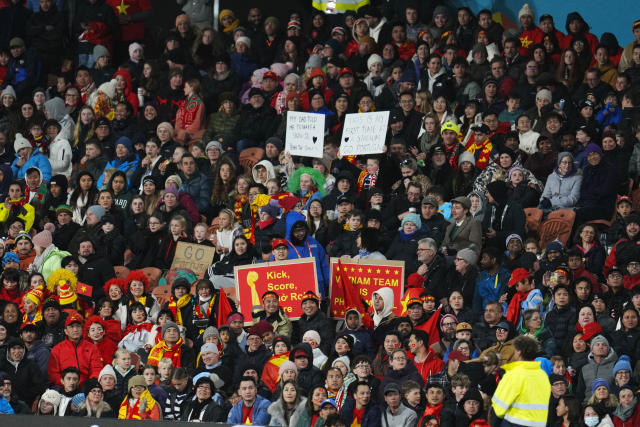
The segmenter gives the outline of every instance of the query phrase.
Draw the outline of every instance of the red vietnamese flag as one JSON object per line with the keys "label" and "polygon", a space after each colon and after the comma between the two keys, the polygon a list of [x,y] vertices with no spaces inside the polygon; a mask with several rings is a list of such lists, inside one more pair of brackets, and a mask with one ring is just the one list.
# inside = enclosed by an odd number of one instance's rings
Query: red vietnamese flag
{"label": "red vietnamese flag", "polygon": [[219,328],[225,323],[228,316],[232,311],[232,309],[225,291],[224,289],[220,289],[219,296],[218,306],[217,321],[217,327]]}
{"label": "red vietnamese flag", "polygon": [[440,339],[438,327],[439,318],[441,313],[442,305],[441,305],[426,322],[420,325],[415,327],[415,329],[419,329],[424,331],[428,334],[429,338],[429,346],[436,342]]}
{"label": "red vietnamese flag", "polygon": [[343,292],[345,300],[345,306],[347,309],[354,308],[361,314],[366,314],[366,309],[359,292],[350,280],[345,275],[343,266],[340,260],[338,262],[338,272],[336,275],[336,280]]}
{"label": "red vietnamese flag", "polygon": [[77,294],[85,296],[91,298],[92,296],[93,288],[91,285],[85,284],[86,283],[77,282],[76,291]]}

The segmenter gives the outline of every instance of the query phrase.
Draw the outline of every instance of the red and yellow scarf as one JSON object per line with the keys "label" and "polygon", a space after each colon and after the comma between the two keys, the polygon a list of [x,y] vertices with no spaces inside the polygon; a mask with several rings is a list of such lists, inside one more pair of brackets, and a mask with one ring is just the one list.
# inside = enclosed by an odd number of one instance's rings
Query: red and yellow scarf
{"label": "red and yellow scarf", "polygon": [[[156,404],[156,402],[151,395],[147,389],[145,389],[140,396],[136,401],[133,407],[129,407],[129,398],[128,393],[122,402],[118,411],[118,419],[131,419],[140,420],[144,418],[148,418],[148,414],[149,414]],[[143,417],[140,413],[140,401],[142,398],[146,399],[146,406],[143,412],[146,416]]]}
{"label": "red and yellow scarf", "polygon": [[35,324],[43,320],[42,313],[42,312],[39,308],[34,314],[32,319],[30,319],[28,314],[27,313],[23,314],[22,325],[29,324]]}
{"label": "red and yellow scarf", "polygon": [[148,357],[148,363],[153,366],[158,366],[158,362],[163,358],[169,358],[173,363],[174,368],[181,367],[181,352],[184,339],[180,338],[177,343],[170,347],[166,343],[164,340],[160,340],[151,350]]}
{"label": "red and yellow scarf", "polygon": [[168,307],[173,314],[177,324],[183,326],[183,321],[181,313],[181,308],[185,307],[190,302],[192,297],[191,294],[186,294],[180,298],[176,301],[174,296],[172,295],[169,302]]}

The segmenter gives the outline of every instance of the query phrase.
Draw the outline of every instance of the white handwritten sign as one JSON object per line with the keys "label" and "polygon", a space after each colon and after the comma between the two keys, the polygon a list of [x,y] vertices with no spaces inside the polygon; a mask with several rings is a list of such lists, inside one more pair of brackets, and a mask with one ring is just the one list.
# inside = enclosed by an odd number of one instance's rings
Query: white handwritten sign
{"label": "white handwritten sign", "polygon": [[287,122],[286,131],[285,151],[289,151],[290,155],[323,158],[323,152],[325,125],[325,115],[312,113],[289,111],[286,117]]}
{"label": "white handwritten sign", "polygon": [[375,112],[351,114],[347,114],[345,119],[340,150],[340,154],[344,156],[349,155],[374,154],[382,153],[386,137],[389,115],[389,111],[384,111],[380,112]]}

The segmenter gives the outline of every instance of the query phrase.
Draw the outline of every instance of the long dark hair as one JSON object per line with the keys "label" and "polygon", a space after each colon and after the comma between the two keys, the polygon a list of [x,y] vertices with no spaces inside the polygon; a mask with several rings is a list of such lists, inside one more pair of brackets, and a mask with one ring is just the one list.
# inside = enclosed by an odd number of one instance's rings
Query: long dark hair
{"label": "long dark hair", "polygon": [[85,170],[80,172],[76,177],[75,182],[75,186],[73,191],[70,197],[70,204],[72,207],[76,206],[78,198],[82,195],[82,190],[80,187],[80,181],[82,177],[87,176],[91,178],[93,182],[91,187],[87,193],[87,201],[86,205],[82,209],[83,216],[88,207],[92,205],[96,202],[98,198],[99,192],[96,185],[96,179],[90,172]]}

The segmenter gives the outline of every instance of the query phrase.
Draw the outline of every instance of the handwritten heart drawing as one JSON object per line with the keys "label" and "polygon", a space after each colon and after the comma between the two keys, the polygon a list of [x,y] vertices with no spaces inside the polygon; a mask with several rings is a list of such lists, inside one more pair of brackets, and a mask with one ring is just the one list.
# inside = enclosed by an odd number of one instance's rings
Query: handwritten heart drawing
{"label": "handwritten heart drawing", "polygon": [[349,141],[349,137],[345,137],[344,140],[344,142],[348,142]]}
{"label": "handwritten heart drawing", "polygon": [[318,138],[317,136],[313,136],[312,139],[314,144],[317,142]]}

